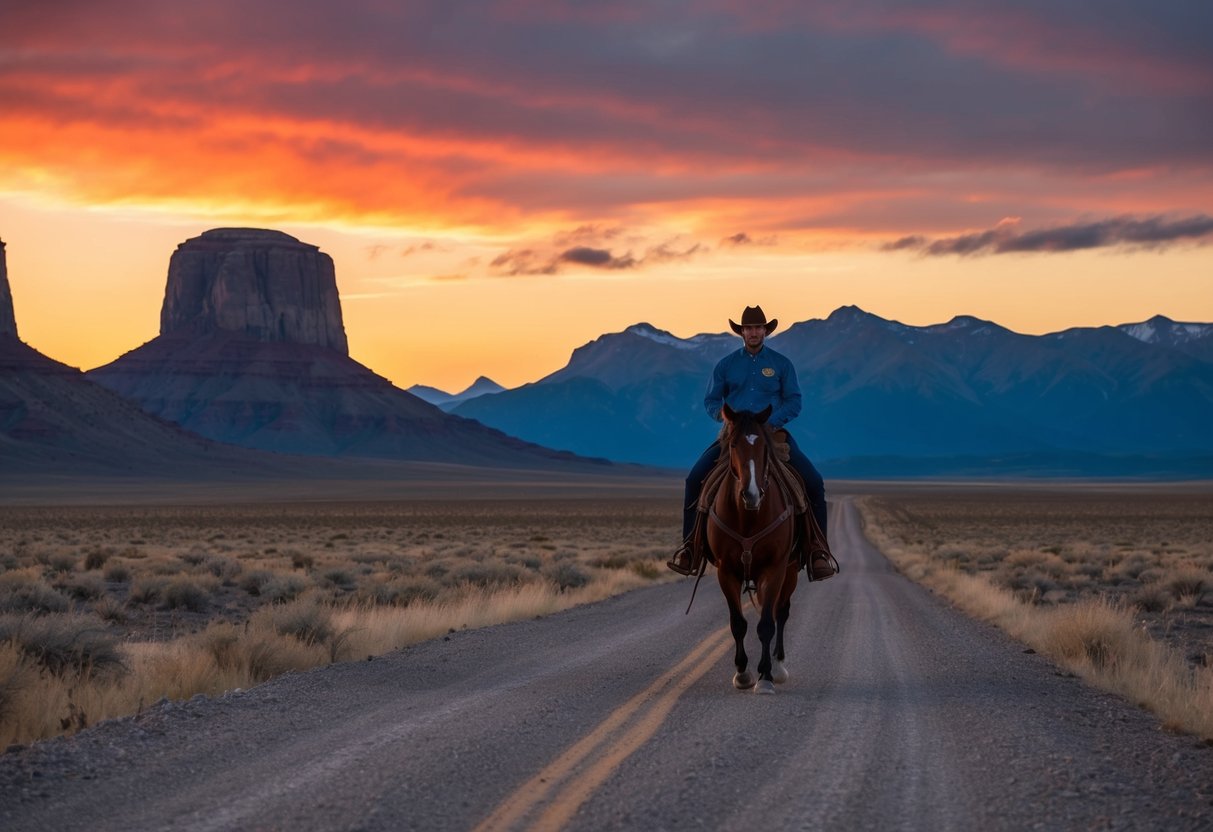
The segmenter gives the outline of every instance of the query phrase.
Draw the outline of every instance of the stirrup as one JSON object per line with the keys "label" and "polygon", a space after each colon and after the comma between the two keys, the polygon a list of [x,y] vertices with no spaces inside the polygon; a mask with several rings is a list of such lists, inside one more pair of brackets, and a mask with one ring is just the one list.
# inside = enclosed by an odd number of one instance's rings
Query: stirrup
{"label": "stirrup", "polygon": [[689,541],[685,541],[666,564],[668,568],[681,575],[688,576],[695,574],[694,556],[692,546]]}
{"label": "stirrup", "polygon": [[810,581],[818,581],[825,580],[836,575],[840,570],[838,562],[829,551],[821,549],[814,549],[806,560],[805,569]]}

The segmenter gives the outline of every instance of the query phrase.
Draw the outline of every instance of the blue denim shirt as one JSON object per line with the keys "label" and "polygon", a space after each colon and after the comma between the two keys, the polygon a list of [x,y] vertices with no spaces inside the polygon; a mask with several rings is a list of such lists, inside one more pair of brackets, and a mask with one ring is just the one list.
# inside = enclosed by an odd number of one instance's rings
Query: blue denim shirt
{"label": "blue denim shirt", "polygon": [[801,409],[801,394],[795,369],[786,357],[764,345],[756,355],[752,355],[743,347],[721,359],[715,367],[704,401],[705,408],[710,416],[718,421],[722,420],[722,406],[726,401],[733,410],[759,412],[770,404],[773,409],[768,423],[772,429],[779,429],[797,416]]}

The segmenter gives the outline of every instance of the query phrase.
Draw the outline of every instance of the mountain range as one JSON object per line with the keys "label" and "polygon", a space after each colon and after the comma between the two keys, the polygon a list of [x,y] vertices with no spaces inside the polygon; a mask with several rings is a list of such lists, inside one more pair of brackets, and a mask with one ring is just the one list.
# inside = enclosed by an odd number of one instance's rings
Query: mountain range
{"label": "mountain range", "polygon": [[[1178,323],[1160,315],[1138,324],[1072,329],[1040,336],[1019,334],[989,321],[965,315],[932,326],[907,326],[847,305],[823,319],[796,323],[769,338],[768,345],[793,360],[803,393],[803,413],[788,427],[828,476],[972,473],[1213,475],[1213,324]],[[592,456],[686,468],[715,436],[718,425],[703,411],[702,400],[714,363],[742,343],[732,335],[705,334],[683,339],[643,322],[597,339],[575,350],[566,367],[534,383],[459,403],[452,411],[541,444]]]}
{"label": "mountain range", "polygon": [[507,389],[486,376],[480,376],[468,387],[458,393],[449,393],[434,387],[418,384],[407,388],[407,392],[446,411],[450,410],[465,401],[484,395],[503,391]]}
{"label": "mountain range", "polygon": [[[682,339],[645,322],[602,336],[575,350],[565,367],[533,383],[507,390],[483,376],[459,394],[417,386],[406,392],[349,357],[332,260],[317,248],[274,230],[216,228],[181,244],[170,259],[159,337],[86,374],[49,359],[19,340],[4,255],[0,252],[0,472],[138,472],[277,469],[305,476],[325,459],[396,461],[606,474],[612,461],[685,469],[713,439],[718,427],[701,405],[713,364],[741,344],[735,336],[713,332]],[[793,323],[767,341],[796,365],[803,394],[803,412],[789,427],[827,476],[1213,476],[1213,325],[1155,318],[1135,323],[1028,336],[968,315],[930,326],[908,326],[847,305],[825,318]]]}

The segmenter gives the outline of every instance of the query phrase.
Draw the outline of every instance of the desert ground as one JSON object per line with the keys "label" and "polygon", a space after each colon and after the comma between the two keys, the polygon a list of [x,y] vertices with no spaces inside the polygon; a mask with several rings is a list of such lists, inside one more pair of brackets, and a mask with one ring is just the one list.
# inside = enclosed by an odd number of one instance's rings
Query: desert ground
{"label": "desert ground", "polygon": [[[65,491],[57,504],[53,483],[0,504],[0,743],[7,746],[81,729],[109,717],[135,712],[159,701],[248,687],[288,671],[339,661],[361,660],[455,630],[541,615],[675,577],[662,566],[678,535],[680,492],[676,479],[648,479],[596,489],[582,485],[449,483],[442,487],[376,485],[330,491],[326,500],[297,487],[228,489],[214,487]],[[857,495],[867,533],[906,575],[929,584],[938,573],[976,576],[1030,610],[1047,610],[1099,599],[1152,640],[1177,651],[1193,671],[1213,665],[1213,489],[1200,486],[1021,486],[836,483],[833,493]]]}
{"label": "desert ground", "polygon": [[871,531],[878,534],[912,578],[928,564],[983,577],[1029,604],[1047,608],[1099,597],[1130,612],[1139,626],[1181,651],[1192,666],[1213,666],[1213,491],[1171,487],[1124,486],[1117,488],[963,490],[957,489],[909,489],[868,496],[863,502]]}

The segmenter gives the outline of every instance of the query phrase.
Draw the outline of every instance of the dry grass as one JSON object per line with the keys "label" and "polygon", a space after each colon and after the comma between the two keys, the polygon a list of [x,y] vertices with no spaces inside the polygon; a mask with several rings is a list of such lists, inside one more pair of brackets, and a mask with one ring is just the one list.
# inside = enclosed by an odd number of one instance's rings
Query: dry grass
{"label": "dry grass", "polygon": [[0,508],[0,696],[0,747],[74,731],[103,719],[132,713],[163,698],[178,699],[248,687],[284,672],[379,654],[456,630],[547,614],[668,578],[662,563],[677,533],[677,505],[615,499],[604,504],[551,500],[516,502],[83,509]]}
{"label": "dry grass", "polygon": [[1213,495],[1086,495],[1041,497],[1009,494],[959,495],[908,494],[860,500],[867,534],[906,575],[937,590],[973,616],[988,620],[1091,682],[1122,695],[1160,715],[1166,726],[1213,739]]}

